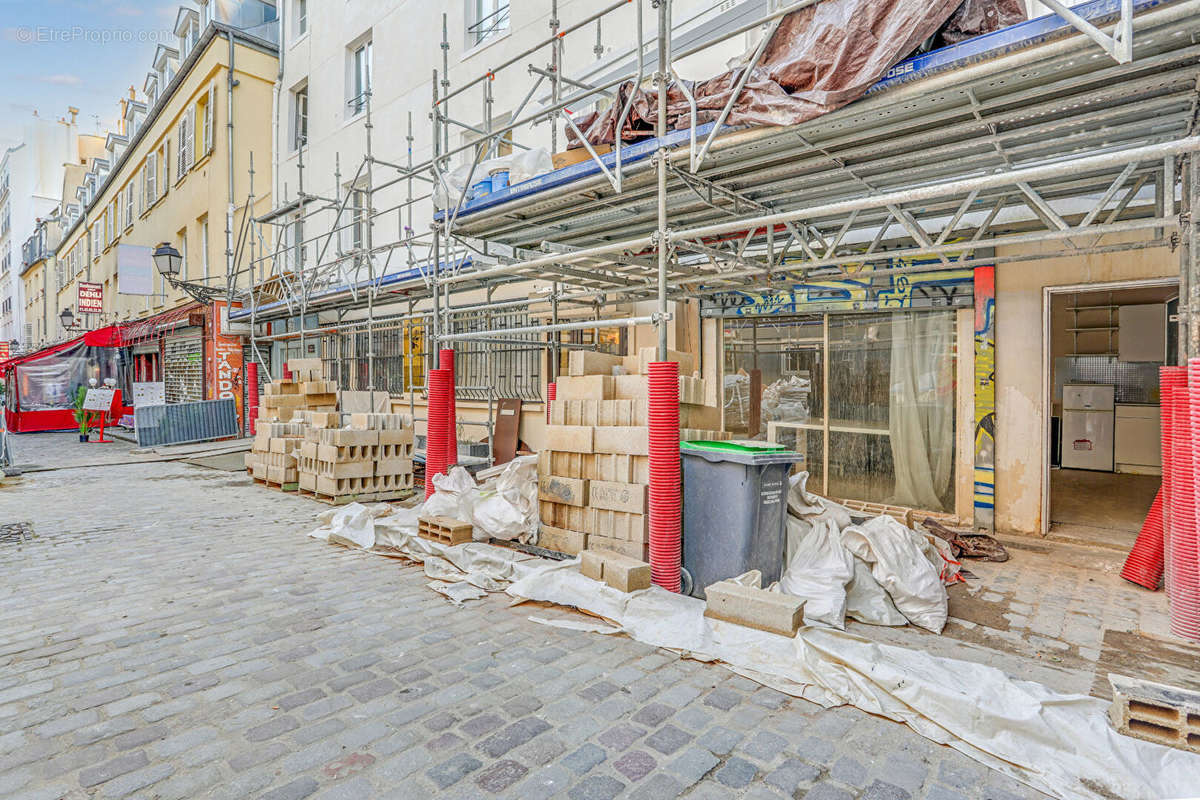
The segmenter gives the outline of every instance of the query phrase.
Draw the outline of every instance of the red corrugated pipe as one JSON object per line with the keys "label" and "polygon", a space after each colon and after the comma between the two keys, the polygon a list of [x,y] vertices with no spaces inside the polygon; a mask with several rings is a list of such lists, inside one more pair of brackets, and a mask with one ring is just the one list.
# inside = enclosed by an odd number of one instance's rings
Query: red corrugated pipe
{"label": "red corrugated pipe", "polygon": [[648,365],[649,500],[649,544],[652,583],[677,594],[681,587],[681,498],[678,379],[679,368],[676,362],[655,362]]}
{"label": "red corrugated pipe", "polygon": [[259,410],[259,400],[258,363],[252,361],[246,364],[246,394],[247,416],[247,429],[251,435],[256,434],[256,426]]}
{"label": "red corrugated pipe", "polygon": [[439,351],[439,368],[447,373],[449,381],[447,416],[446,451],[446,464],[447,468],[457,463],[458,451],[456,409],[456,400],[455,351],[451,348],[444,348]]}
{"label": "red corrugated pipe", "polygon": [[446,455],[447,401],[450,384],[448,373],[441,369],[429,370],[427,381],[428,392],[425,479],[426,500],[434,493],[433,477],[446,472]]}
{"label": "red corrugated pipe", "polygon": [[551,404],[556,398],[556,382],[550,382],[547,384],[545,409],[546,413],[546,420],[547,424],[550,424],[551,414]]}
{"label": "red corrugated pipe", "polygon": [[1160,487],[1141,529],[1120,573],[1122,578],[1153,591],[1157,590],[1163,575],[1164,562],[1163,513],[1163,493]]}

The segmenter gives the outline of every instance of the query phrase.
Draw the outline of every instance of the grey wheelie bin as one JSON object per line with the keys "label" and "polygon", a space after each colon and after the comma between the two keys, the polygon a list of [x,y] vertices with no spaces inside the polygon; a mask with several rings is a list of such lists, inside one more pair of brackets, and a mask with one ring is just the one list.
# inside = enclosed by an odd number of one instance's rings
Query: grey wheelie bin
{"label": "grey wheelie bin", "polygon": [[691,578],[691,595],[704,598],[704,588],[713,583],[756,569],[761,571],[763,587],[779,579],[785,555],[786,500],[789,475],[794,464],[804,461],[804,455],[775,446],[752,443],[713,442],[685,442],[680,444],[683,489],[682,552],[683,567]]}

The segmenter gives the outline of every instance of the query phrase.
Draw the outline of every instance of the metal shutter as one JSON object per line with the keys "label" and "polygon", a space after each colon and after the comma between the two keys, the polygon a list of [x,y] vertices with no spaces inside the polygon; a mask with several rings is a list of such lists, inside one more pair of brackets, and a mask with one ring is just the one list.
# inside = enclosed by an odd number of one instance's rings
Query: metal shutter
{"label": "metal shutter", "polygon": [[202,335],[198,332],[194,334],[168,337],[164,343],[164,368],[165,396],[167,404],[203,401],[204,371],[204,345]]}

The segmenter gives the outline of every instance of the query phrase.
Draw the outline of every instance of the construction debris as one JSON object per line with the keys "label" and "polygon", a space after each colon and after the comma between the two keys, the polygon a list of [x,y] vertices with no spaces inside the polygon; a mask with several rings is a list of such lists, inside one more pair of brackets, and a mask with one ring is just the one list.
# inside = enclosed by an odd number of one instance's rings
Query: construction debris
{"label": "construction debris", "polygon": [[1109,674],[1108,678],[1112,688],[1113,700],[1109,710],[1109,717],[1115,730],[1123,734],[1170,747],[1181,748],[1200,754],[1200,692],[1113,674]]}

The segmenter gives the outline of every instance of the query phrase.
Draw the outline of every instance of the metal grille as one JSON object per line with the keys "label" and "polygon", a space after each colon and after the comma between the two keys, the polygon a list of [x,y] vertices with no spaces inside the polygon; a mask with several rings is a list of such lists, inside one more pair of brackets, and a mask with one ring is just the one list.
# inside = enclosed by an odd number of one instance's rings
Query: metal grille
{"label": "metal grille", "polygon": [[202,441],[239,436],[235,402],[231,397],[217,400],[139,407],[135,407],[135,425],[139,447],[146,447]]}
{"label": "metal grille", "polygon": [[[455,366],[456,398],[470,400],[487,400],[490,392],[492,397],[515,398],[531,402],[540,402],[542,398],[542,355],[544,348],[539,334],[507,334],[502,342],[459,341],[455,343]],[[458,333],[503,329],[530,325],[529,316],[526,312],[502,313],[482,311],[472,315],[457,317],[450,322],[450,333]],[[489,347],[491,351],[490,366],[488,354]]]}
{"label": "metal grille", "polygon": [[[419,322],[405,321],[373,332],[374,364],[374,389],[394,395],[402,394],[411,388],[424,389],[423,329]],[[321,350],[326,372],[330,380],[336,380],[340,388],[351,391],[364,391],[371,388],[370,357],[372,338],[366,331],[358,331],[322,336]]]}
{"label": "metal grille", "polygon": [[1056,399],[1061,400],[1063,383],[1092,383],[1113,385],[1115,389],[1115,403],[1155,403],[1159,401],[1159,364],[1150,362],[1122,362],[1115,356],[1096,356],[1060,357],[1056,359],[1055,390]]}
{"label": "metal grille", "polygon": [[164,368],[165,396],[168,404],[195,402],[203,399],[204,368],[203,339],[198,335],[193,337],[183,337],[167,339],[164,346]]}

